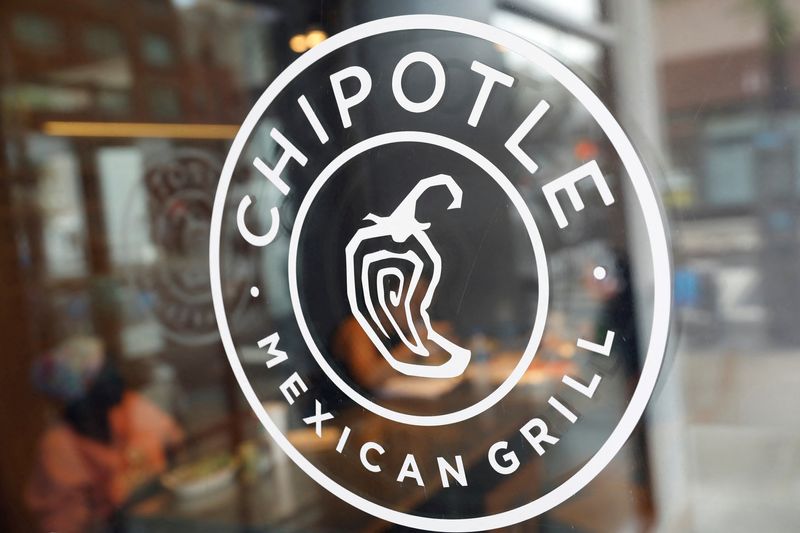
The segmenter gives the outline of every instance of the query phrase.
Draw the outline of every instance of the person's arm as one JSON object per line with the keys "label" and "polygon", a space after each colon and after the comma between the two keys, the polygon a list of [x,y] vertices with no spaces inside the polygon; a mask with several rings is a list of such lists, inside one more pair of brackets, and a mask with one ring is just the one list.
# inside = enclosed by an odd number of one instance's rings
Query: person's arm
{"label": "person's arm", "polygon": [[172,454],[180,450],[184,443],[185,439],[185,433],[177,423],[173,417],[143,395],[139,393],[129,392],[130,400],[134,405],[132,409],[139,420],[136,427],[153,433],[158,439],[167,453]]}
{"label": "person's arm", "polygon": [[59,430],[54,430],[47,433],[41,443],[33,473],[26,489],[25,499],[41,530],[46,532],[73,533],[86,532],[98,517],[93,517],[89,499],[91,482],[86,471],[82,466],[83,462],[69,440],[69,435]]}

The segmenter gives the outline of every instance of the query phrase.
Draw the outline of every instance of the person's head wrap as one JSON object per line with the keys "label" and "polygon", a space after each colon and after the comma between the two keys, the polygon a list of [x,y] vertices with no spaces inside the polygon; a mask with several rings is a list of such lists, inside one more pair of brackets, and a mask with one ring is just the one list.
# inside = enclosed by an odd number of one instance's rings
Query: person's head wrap
{"label": "person's head wrap", "polygon": [[44,394],[56,400],[68,403],[83,397],[91,387],[102,368],[105,361],[103,342],[93,337],[86,336],[69,338],[52,350],[38,357],[34,362],[32,369],[32,379],[35,387]]}

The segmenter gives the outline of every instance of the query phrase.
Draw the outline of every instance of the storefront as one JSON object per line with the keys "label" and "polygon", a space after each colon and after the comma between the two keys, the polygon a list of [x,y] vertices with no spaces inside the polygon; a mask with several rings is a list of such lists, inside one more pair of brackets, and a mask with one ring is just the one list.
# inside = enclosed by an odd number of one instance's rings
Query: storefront
{"label": "storefront", "polygon": [[[791,98],[762,115],[747,107],[768,85],[760,73],[769,59],[790,61],[776,48],[764,59],[760,11],[741,14],[750,49],[730,52],[736,25],[708,20],[720,38],[679,39],[681,14],[732,16],[718,3],[622,1],[312,2],[177,0],[11,1],[0,6],[1,188],[4,369],[0,376],[0,407],[5,438],[0,459],[0,528],[16,532],[44,526],[54,503],[39,475],[43,434],[69,416],[72,399],[54,402],[42,392],[37,359],[71,339],[99,339],[106,361],[182,438],[158,469],[142,469],[104,517],[129,531],[371,531],[507,514],[556,494],[618,433],[645,380],[655,391],[650,409],[583,492],[517,521],[493,522],[514,531],[707,530],[726,523],[694,509],[704,482],[688,464],[705,460],[712,437],[694,425],[700,409],[697,354],[743,344],[721,340],[732,325],[767,334],[751,342],[765,351],[776,341],[794,351],[795,274],[797,182],[793,165],[766,164],[795,151]],[[324,43],[365,22],[422,13],[460,17],[533,42],[547,58],[532,60],[509,42],[436,25],[374,30],[335,47]],[[435,371],[382,351],[381,332],[414,351],[414,327],[393,322],[405,289],[406,306],[420,305],[429,337],[453,360]],[[391,368],[409,376],[446,378],[439,389],[395,379],[355,360],[358,347],[349,328],[363,329]],[[373,262],[410,257],[410,270],[395,266],[378,272],[379,306],[371,303],[368,253],[384,239]],[[755,177],[762,171],[792,183],[761,197]],[[653,363],[651,351],[669,324],[672,342],[662,365]],[[741,86],[730,91],[715,58],[737,65]],[[658,255],[663,222],[673,225],[671,260]],[[754,280],[783,279],[784,292],[764,281],[763,300],[749,296]],[[279,445],[263,426],[265,415],[287,439]],[[435,435],[429,429],[445,419],[461,425]],[[374,506],[424,521],[390,520]],[[285,445],[309,460],[310,467],[288,459]],[[644,378],[653,364],[662,369],[657,386]],[[576,176],[568,186],[547,189],[558,177]],[[683,327],[668,318],[671,294]],[[372,502],[361,505],[330,485]],[[492,416],[471,407],[497,407]],[[786,111],[780,126],[768,118]]]}

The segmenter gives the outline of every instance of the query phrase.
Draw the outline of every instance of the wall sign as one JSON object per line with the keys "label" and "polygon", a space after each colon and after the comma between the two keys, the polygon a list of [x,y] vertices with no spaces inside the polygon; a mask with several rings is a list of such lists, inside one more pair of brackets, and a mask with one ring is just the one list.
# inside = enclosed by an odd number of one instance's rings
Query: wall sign
{"label": "wall sign", "polygon": [[[215,311],[226,354],[247,400],[273,439],[299,467],[334,495],[365,512],[400,525],[433,531],[466,531],[502,527],[528,520],[562,503],[590,482],[611,460],[634,431],[654,387],[665,349],[670,308],[670,271],[665,231],[653,188],[629,140],[602,102],[574,73],[535,45],[495,27],[461,18],[427,15],[411,15],[372,21],[337,34],[301,56],[274,80],[247,115],[224,164],[212,214],[210,269]],[[420,491],[488,491],[526,473],[525,460],[545,462],[560,456],[613,384],[613,377],[601,368],[634,348],[616,329],[574,332],[572,364],[545,387],[530,376],[544,358],[543,338],[556,326],[547,309],[570,314],[555,288],[575,281],[562,269],[549,268],[552,254],[568,233],[597,214],[609,231],[624,232],[603,214],[618,207],[625,180],[639,208],[627,220],[646,229],[646,256],[655,281],[645,298],[642,360],[626,407],[586,457],[557,475],[552,487],[501,508],[459,516],[426,516],[402,505]],[[231,238],[237,247],[288,249],[285,270],[270,273],[285,279],[292,306],[291,322],[266,319],[257,340],[237,336],[226,301],[238,286],[226,276]],[[530,305],[514,314],[520,348],[512,363],[489,373],[484,346],[436,320],[436,305],[449,309],[449,318],[485,332],[509,315],[504,299]],[[582,112],[608,147],[604,156],[548,160],[547,135]],[[351,328],[377,356],[369,364],[382,377],[377,388],[347,372],[353,363],[337,358],[335,318],[349,314]],[[268,415],[261,401],[277,397],[284,401],[299,426],[315,434],[328,456],[303,452]],[[513,240],[516,260],[535,283],[527,299],[509,280],[512,260],[495,251]],[[271,205],[230,184],[244,167],[273,192]],[[526,109],[501,104],[515,91],[541,92]],[[516,77],[501,59],[508,53],[532,75]],[[613,264],[596,264],[590,272],[597,281],[615,273]],[[242,352],[258,350],[264,358],[260,365],[243,365]],[[271,297],[258,283],[249,289],[251,299]],[[478,463],[487,465],[479,479],[469,474]],[[275,150],[271,158],[258,151],[265,143]],[[464,393],[438,397],[435,390],[453,391]],[[288,343],[290,338],[302,339],[303,349]]]}
{"label": "wall sign", "polygon": [[[143,304],[160,325],[163,336],[174,344],[192,346],[213,344],[219,339],[208,281],[208,272],[203,259],[207,253],[207,242],[215,185],[221,168],[221,164],[199,150],[188,148],[178,148],[158,155],[147,162],[143,179],[129,192],[124,219],[127,228],[144,228],[128,232],[123,236],[125,252],[133,256],[128,274]],[[240,316],[248,302],[246,291],[255,279],[253,254],[241,248],[232,248],[228,255],[230,280],[235,269],[239,288],[225,299],[228,310]],[[228,246],[234,246],[233,239],[228,239]]]}

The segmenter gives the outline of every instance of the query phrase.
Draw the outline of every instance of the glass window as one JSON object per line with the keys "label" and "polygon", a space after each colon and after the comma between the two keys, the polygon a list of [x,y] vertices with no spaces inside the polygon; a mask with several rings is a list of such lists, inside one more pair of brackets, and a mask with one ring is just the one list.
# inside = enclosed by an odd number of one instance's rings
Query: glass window
{"label": "glass window", "polygon": [[[493,15],[492,20],[495,25],[520,35],[525,35],[536,40],[539,45],[559,56],[560,59],[568,63],[572,68],[576,68],[591,76],[600,76],[602,49],[598,44],[565,32],[559,29],[536,20],[521,16],[513,12],[500,10]],[[508,61],[515,63],[521,68],[531,68],[526,62],[512,54],[508,54]],[[537,77],[541,74],[533,71],[528,74]]]}
{"label": "glass window", "polygon": [[154,87],[149,90],[148,98],[149,108],[151,116],[160,120],[172,120],[180,118],[182,106],[178,93],[175,89],[168,87]]}
{"label": "glass window", "polygon": [[49,279],[79,278],[87,275],[85,222],[84,213],[84,200],[79,162],[68,143],[61,140],[36,135],[30,138],[28,150],[36,162],[38,179],[37,199],[44,223],[42,230],[43,244],[46,260],[46,272]]}
{"label": "glass window", "polygon": [[755,201],[755,185],[753,177],[753,172],[755,168],[754,151],[751,144],[745,141],[714,144],[708,147],[706,151],[706,177],[705,198],[709,205],[716,206],[725,206],[751,204]]}
{"label": "glass window", "polygon": [[[794,533],[800,530],[800,400],[800,6],[798,0],[324,0],[0,0],[0,336],[3,340],[0,407],[0,466],[0,531],[321,532],[406,531],[343,502],[293,464],[283,447],[288,443],[316,468],[364,499],[420,518],[468,518],[509,511],[551,491],[583,470],[640,396],[650,332],[669,325],[668,343],[652,395],[621,449],[584,489],[533,519],[498,531],[556,533],[659,532]],[[461,412],[503,388],[508,379],[519,380],[489,412],[441,426],[397,423],[386,412],[422,417]],[[479,22],[468,32],[398,28],[390,17],[433,13]],[[334,49],[336,36],[377,19],[385,30]],[[669,253],[652,259],[658,220],[666,224]],[[574,189],[545,188],[557,179],[582,174]],[[549,430],[538,437],[520,430],[535,418]],[[251,109],[268,101],[266,113],[250,116]],[[640,161],[647,179],[633,182]]]}
{"label": "glass window", "polygon": [[30,13],[20,13],[13,16],[11,23],[13,35],[16,41],[33,50],[50,52],[58,50],[63,44],[63,36],[57,22],[51,20],[44,16]]}
{"label": "glass window", "polygon": [[506,6],[518,6],[530,9],[534,12],[538,10],[582,23],[590,23],[600,19],[600,2],[597,0],[577,0],[569,2],[565,2],[557,0],[517,0],[506,2]]}
{"label": "glass window", "polygon": [[131,110],[130,93],[126,91],[109,91],[100,91],[97,96],[97,100],[98,108],[108,113],[113,116],[118,116],[129,115]]}
{"label": "glass window", "polygon": [[124,53],[124,45],[122,37],[119,31],[110,27],[96,26],[85,29],[82,36],[83,45],[84,49],[91,55],[95,57],[106,57],[115,56]]}
{"label": "glass window", "polygon": [[167,67],[173,64],[174,60],[174,52],[170,41],[163,36],[156,34],[148,33],[143,35],[141,43],[141,53],[144,60],[148,65],[156,67]]}

